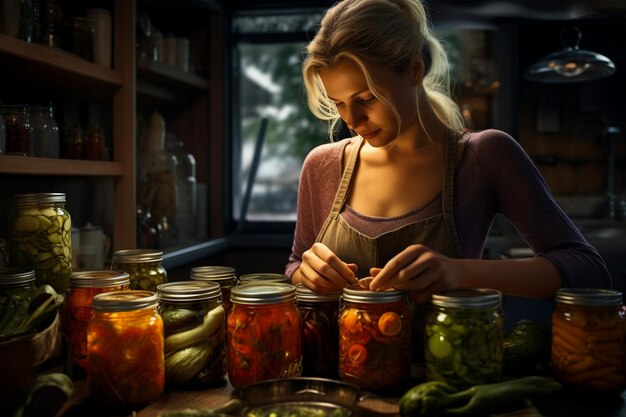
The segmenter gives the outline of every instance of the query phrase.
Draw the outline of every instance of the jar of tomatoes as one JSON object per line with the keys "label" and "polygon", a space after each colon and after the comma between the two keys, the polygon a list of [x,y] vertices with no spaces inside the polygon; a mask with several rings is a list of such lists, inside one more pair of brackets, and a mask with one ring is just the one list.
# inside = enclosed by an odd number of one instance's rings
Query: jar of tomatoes
{"label": "jar of tomatoes", "polygon": [[260,282],[271,282],[288,283],[291,281],[287,275],[275,273],[252,273],[250,274],[244,274],[239,277],[239,285],[248,283],[253,282],[257,283]]}
{"label": "jar of tomatoes", "polygon": [[142,407],[157,400],[163,393],[165,381],[163,322],[157,311],[158,302],[156,293],[149,291],[130,290],[104,293],[94,296],[92,306],[94,314],[88,325],[87,342],[88,355],[87,360],[87,383],[90,397],[110,408],[121,409],[134,409]]}
{"label": "jar of tomatoes", "polygon": [[124,271],[128,273],[130,278],[130,286],[132,290],[146,290],[156,292],[158,285],[167,282],[167,270],[162,266],[163,256],[163,252],[158,250],[144,249],[126,249],[113,252],[111,269],[114,270]]}
{"label": "jar of tomatoes", "polygon": [[231,296],[233,306],[227,320],[228,338],[228,373],[231,384],[236,390],[248,384],[263,380],[301,376],[302,369],[301,330],[301,318],[295,302],[295,286],[282,283],[265,283],[238,286],[232,289]]}
{"label": "jar of tomatoes", "polygon": [[553,377],[561,383],[588,389],[611,392],[621,392],[625,387],[625,316],[622,293],[618,291],[609,289],[563,288],[557,291],[555,298],[556,306],[552,316],[552,349],[551,366]]}
{"label": "jar of tomatoes", "polygon": [[332,378],[336,378],[338,374],[338,351],[339,347],[338,336],[338,320],[341,291],[325,294],[319,294],[312,291],[300,283],[296,287],[296,301],[302,317],[302,350],[303,354],[302,369],[303,376],[314,376]]}
{"label": "jar of tomatoes", "polygon": [[219,283],[213,282],[190,281],[163,283],[157,287],[159,305],[158,310],[164,322],[164,336],[166,384],[171,387],[191,388],[205,386],[222,380],[226,373],[226,322]]}
{"label": "jar of tomatoes", "polygon": [[38,286],[47,284],[53,287],[57,292],[62,293],[68,289],[72,272],[71,239],[71,216],[65,207],[66,197],[65,193],[35,193],[31,194],[18,194],[13,196],[13,205],[9,217],[10,260],[12,265],[33,268],[36,274],[36,282]]}
{"label": "jar of tomatoes", "polygon": [[220,286],[222,294],[222,302],[227,316],[230,311],[232,306],[230,298],[231,289],[236,285],[237,279],[235,269],[227,266],[200,266],[192,268],[190,276],[191,280],[217,282]]}
{"label": "jar of tomatoes", "polygon": [[128,290],[130,283],[129,276],[126,272],[118,271],[84,271],[72,273],[70,288],[63,304],[63,332],[67,341],[67,352],[69,356],[69,364],[74,375],[81,375],[86,371],[87,351],[87,327],[92,315],[92,302],[95,295],[107,292]]}
{"label": "jar of tomatoes", "polygon": [[410,377],[411,363],[411,320],[407,297],[404,292],[396,290],[376,292],[363,288],[356,283],[343,289],[343,294],[339,316],[339,375],[342,380],[355,384],[364,389],[388,389],[398,387]]}
{"label": "jar of tomatoes", "polygon": [[433,294],[430,306],[426,314],[425,333],[425,379],[443,381],[459,389],[465,389],[474,385],[499,382],[502,371],[503,317],[501,307],[501,293],[490,289],[452,289]]}

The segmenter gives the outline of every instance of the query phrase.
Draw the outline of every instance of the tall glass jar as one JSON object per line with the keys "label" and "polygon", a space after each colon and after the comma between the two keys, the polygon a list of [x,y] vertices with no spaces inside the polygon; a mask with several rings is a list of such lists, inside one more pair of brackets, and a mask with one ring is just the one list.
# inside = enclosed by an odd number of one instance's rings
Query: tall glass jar
{"label": "tall glass jar", "polygon": [[433,294],[430,307],[426,314],[425,335],[425,371],[426,379],[443,381],[459,389],[465,389],[474,385],[498,382],[501,378],[502,370],[503,317],[501,307],[501,292],[489,289],[452,289]]}
{"label": "tall glass jar", "polygon": [[226,321],[219,284],[215,282],[183,281],[166,283],[158,286],[159,311],[164,323],[166,384],[171,387],[194,388],[205,386],[222,381],[226,373]]}
{"label": "tall glass jar", "polygon": [[163,256],[163,252],[158,250],[140,249],[126,249],[113,252],[111,269],[114,270],[124,271],[128,273],[130,277],[130,288],[133,290],[147,290],[156,292],[158,285],[167,282],[167,270],[162,266]]}
{"label": "tall glass jar", "polygon": [[60,151],[60,142],[59,129],[54,117],[54,109],[52,105],[45,105],[43,106],[30,106],[29,113],[32,132],[32,154],[37,157],[58,158]]}
{"label": "tall glass jar", "polygon": [[130,282],[128,273],[120,271],[103,271],[97,270],[76,272],[72,274],[70,287],[63,304],[63,332],[67,341],[67,350],[72,374],[81,375],[86,371],[87,359],[87,327],[92,315],[92,304],[94,296],[103,293],[108,292],[128,290]]}
{"label": "tall glass jar", "polygon": [[551,368],[554,378],[564,384],[594,390],[612,392],[621,392],[625,387],[625,343],[626,319],[621,292],[609,289],[563,288],[558,290],[555,297],[556,307],[552,315],[552,349]]}
{"label": "tall glass jar", "polygon": [[9,334],[14,332],[26,316],[27,311],[18,307],[30,301],[36,291],[35,280],[35,273],[32,269],[20,267],[2,267],[0,270],[0,309],[3,313],[0,317],[0,334]]}
{"label": "tall glass jar", "polygon": [[178,237],[180,243],[191,242],[197,234],[197,195],[196,164],[195,157],[185,149],[183,141],[170,134],[166,134],[165,149],[176,157],[177,163],[177,183],[179,200],[178,221],[179,230]]}
{"label": "tall glass jar", "polygon": [[262,380],[300,376],[302,356],[301,343],[301,318],[295,302],[295,286],[289,284],[273,283],[249,284],[233,288],[231,294],[233,307],[227,319],[228,339],[228,373],[230,381],[235,389],[239,389],[248,384]]}
{"label": "tall glass jar", "polygon": [[302,319],[302,349],[303,353],[302,370],[302,376],[311,376],[333,378],[338,378],[338,358],[339,342],[338,335],[339,331],[338,324],[341,291],[328,294],[319,294],[312,291],[303,285],[299,283],[296,287],[296,295],[297,305],[300,311]]}
{"label": "tall glass jar", "polygon": [[339,377],[343,380],[357,385],[363,389],[386,389],[397,388],[407,381],[410,376],[411,362],[411,320],[407,297],[403,291],[393,290],[376,292],[365,289],[356,283],[344,288],[339,317]]}
{"label": "tall glass jar", "polygon": [[18,104],[14,105],[6,104],[2,106],[2,115],[4,122],[6,131],[5,146],[5,150],[6,154],[11,155],[29,156],[32,155],[31,141],[32,131],[28,114],[28,106],[24,104]]}
{"label": "tall glass jar", "polygon": [[230,296],[232,288],[236,285],[237,279],[235,269],[227,266],[199,266],[191,269],[190,278],[192,280],[217,282],[220,286],[222,294],[222,300],[226,315],[228,315],[232,307],[231,297]]}
{"label": "tall glass jar", "polygon": [[288,283],[291,281],[287,275],[275,273],[251,273],[249,274],[240,275],[238,283],[241,284],[239,285],[254,282],[254,283],[265,282],[269,282]]}
{"label": "tall glass jar", "polygon": [[66,197],[64,193],[38,193],[34,194],[19,194],[13,196],[13,206],[9,216],[10,259],[13,265],[35,268],[37,285],[49,284],[59,293],[65,292],[69,286],[72,269],[71,242],[71,219],[70,214],[65,207]]}
{"label": "tall glass jar", "polygon": [[140,408],[157,400],[163,394],[165,382],[163,322],[157,311],[157,294],[150,291],[137,291],[129,290],[99,294],[93,297],[93,317],[88,324],[87,343],[87,383],[90,397],[110,408],[131,409]]}

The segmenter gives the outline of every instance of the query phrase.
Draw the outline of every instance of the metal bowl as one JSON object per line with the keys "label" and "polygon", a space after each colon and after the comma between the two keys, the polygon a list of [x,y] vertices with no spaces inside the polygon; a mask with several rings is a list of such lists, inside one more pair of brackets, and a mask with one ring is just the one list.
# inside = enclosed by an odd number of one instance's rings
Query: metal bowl
{"label": "metal bowl", "polygon": [[261,417],[270,415],[272,411],[284,416],[290,412],[306,410],[311,411],[310,415],[333,415],[345,417],[353,415],[361,396],[360,387],[345,382],[321,378],[309,378],[300,377],[296,378],[275,379],[263,381],[251,384],[243,388],[240,395],[248,414]]}

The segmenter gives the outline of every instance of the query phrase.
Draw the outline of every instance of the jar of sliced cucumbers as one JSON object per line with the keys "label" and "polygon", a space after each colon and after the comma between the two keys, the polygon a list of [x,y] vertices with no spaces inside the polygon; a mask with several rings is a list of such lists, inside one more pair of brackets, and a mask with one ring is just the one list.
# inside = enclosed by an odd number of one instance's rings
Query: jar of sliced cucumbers
{"label": "jar of sliced cucumbers", "polygon": [[125,249],[113,252],[111,270],[128,272],[130,279],[130,290],[147,290],[156,292],[158,285],[167,282],[167,272],[163,265],[163,252],[159,250],[143,249]]}
{"label": "jar of sliced cucumbers", "polygon": [[192,388],[205,386],[222,381],[226,373],[226,318],[221,295],[220,285],[216,282],[198,281],[181,281],[161,284],[157,287],[159,305],[158,310],[164,322],[165,369],[166,385],[175,388]]}
{"label": "jar of sliced cucumbers", "polygon": [[501,292],[489,289],[454,289],[433,294],[430,306],[426,314],[425,333],[425,371],[426,379],[443,381],[459,389],[465,389],[475,385],[498,382],[502,372],[503,338],[503,316],[501,308]]}
{"label": "jar of sliced cucumbers", "polygon": [[33,268],[36,274],[36,286],[47,284],[53,287],[57,292],[62,293],[68,289],[72,272],[71,258],[71,219],[70,214],[65,207],[66,198],[65,193],[35,193],[13,195],[13,204],[9,217],[9,248],[11,264],[17,266]]}

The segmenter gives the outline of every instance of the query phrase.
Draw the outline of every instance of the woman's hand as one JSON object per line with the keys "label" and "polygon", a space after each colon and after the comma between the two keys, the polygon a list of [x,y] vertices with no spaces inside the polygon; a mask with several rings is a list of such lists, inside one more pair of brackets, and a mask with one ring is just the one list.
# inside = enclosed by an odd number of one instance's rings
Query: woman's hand
{"label": "woman's hand", "polygon": [[356,264],[349,264],[342,261],[325,245],[321,243],[315,243],[311,248],[303,253],[302,258],[302,262],[297,272],[298,277],[300,282],[313,291],[319,293],[328,293],[340,290],[349,285],[357,282],[356,275],[357,268]]}
{"label": "woman's hand", "polygon": [[414,303],[425,303],[429,301],[433,293],[439,290],[459,287],[462,274],[461,266],[456,259],[447,257],[421,244],[415,244],[408,247],[394,257],[382,268],[371,268],[370,273],[373,278],[369,284],[370,290],[379,291],[391,288],[412,292],[411,298]]}

